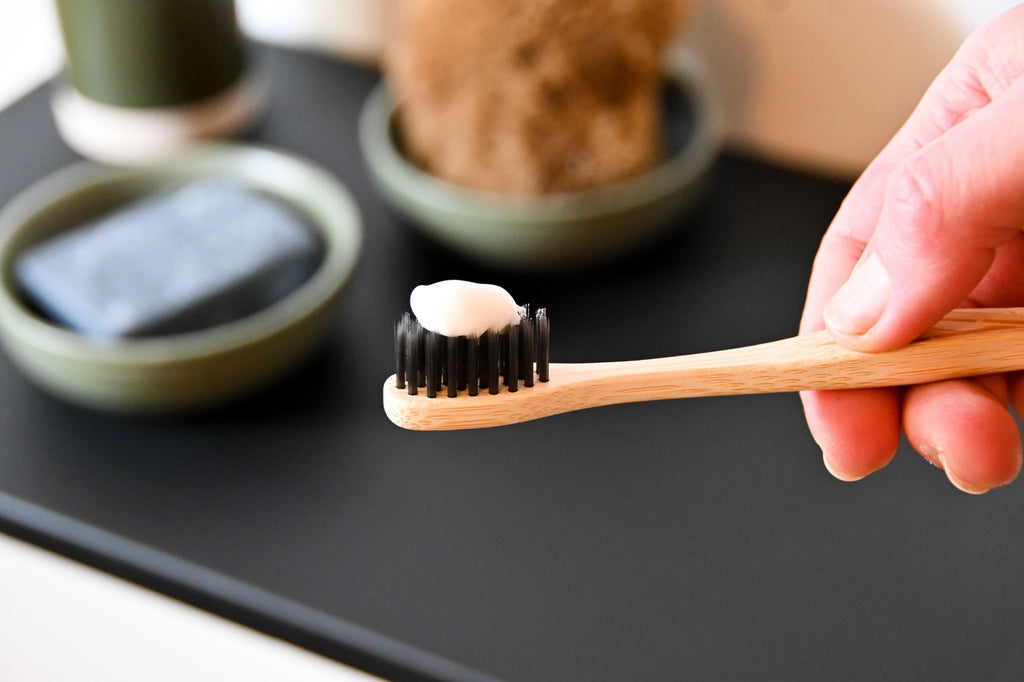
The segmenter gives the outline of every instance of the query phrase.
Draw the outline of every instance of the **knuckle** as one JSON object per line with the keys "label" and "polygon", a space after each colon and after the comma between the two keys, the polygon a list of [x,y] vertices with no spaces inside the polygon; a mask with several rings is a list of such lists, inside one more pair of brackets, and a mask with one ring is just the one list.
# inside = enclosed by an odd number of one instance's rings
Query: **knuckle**
{"label": "knuckle", "polygon": [[944,164],[936,159],[936,154],[917,154],[904,161],[893,173],[889,182],[886,201],[893,226],[901,232],[902,240],[908,246],[926,247],[935,243],[942,228],[942,212],[946,188]]}
{"label": "knuckle", "polygon": [[962,48],[963,57],[962,61],[972,73],[975,80],[988,94],[995,96],[1006,89],[1024,74],[1024,7],[1020,5],[982,25],[966,40]]}

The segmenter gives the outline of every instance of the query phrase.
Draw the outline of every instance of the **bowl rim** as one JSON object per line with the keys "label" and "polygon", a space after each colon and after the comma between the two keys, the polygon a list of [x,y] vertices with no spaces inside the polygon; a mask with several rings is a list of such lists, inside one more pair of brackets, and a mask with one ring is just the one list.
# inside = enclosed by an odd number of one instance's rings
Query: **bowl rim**
{"label": "bowl rim", "polygon": [[[281,333],[316,312],[339,292],[354,270],[363,247],[363,226],[358,206],[346,188],[325,169],[295,155],[268,146],[245,144],[211,144],[194,148],[158,165],[130,168],[106,166],[83,160],[58,170],[30,185],[0,210],[0,332],[6,345],[17,343],[69,359],[96,361],[109,366],[122,365],[155,366],[224,354]],[[322,262],[308,280],[280,300],[252,314],[208,328],[175,334],[102,340],[93,339],[40,317],[28,308],[18,293],[11,268],[19,251],[14,244],[39,214],[56,208],[80,194],[132,180],[160,187],[219,172],[248,187],[265,191],[302,213],[326,243]],[[288,189],[256,181],[257,173],[271,165],[294,178]],[[307,183],[306,196],[293,191],[297,180]],[[326,210],[315,207],[326,202]]]}
{"label": "bowl rim", "polygon": [[610,214],[625,213],[645,206],[696,182],[708,169],[718,154],[723,134],[722,118],[719,106],[695,59],[682,55],[670,61],[665,73],[666,79],[681,87],[691,104],[695,123],[692,132],[680,148],[667,156],[645,173],[612,184],[571,192],[531,195],[503,194],[472,189],[438,178],[409,161],[398,147],[391,132],[395,113],[399,104],[392,98],[386,77],[377,84],[364,103],[358,122],[358,134],[364,157],[372,172],[380,178],[390,178],[391,191],[397,185],[414,189],[416,203],[438,210],[487,219],[499,215],[524,227],[533,223],[537,229],[550,229],[551,223],[583,221]]}

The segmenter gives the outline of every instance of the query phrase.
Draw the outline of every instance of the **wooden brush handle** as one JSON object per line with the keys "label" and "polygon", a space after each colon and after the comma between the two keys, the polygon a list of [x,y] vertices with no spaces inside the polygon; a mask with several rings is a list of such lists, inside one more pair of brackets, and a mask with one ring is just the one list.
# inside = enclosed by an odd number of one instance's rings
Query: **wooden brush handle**
{"label": "wooden brush handle", "polygon": [[631,361],[550,365],[550,381],[509,394],[430,398],[394,389],[394,376],[384,386],[385,413],[400,427],[419,430],[444,430],[487,427],[515,423],[571,411],[612,404],[691,397],[912,385],[940,380],[1024,369],[1024,308],[1005,309],[961,309],[952,312],[910,345],[884,353],[866,353],[849,350],[835,343],[825,331],[747,347],[690,355]]}

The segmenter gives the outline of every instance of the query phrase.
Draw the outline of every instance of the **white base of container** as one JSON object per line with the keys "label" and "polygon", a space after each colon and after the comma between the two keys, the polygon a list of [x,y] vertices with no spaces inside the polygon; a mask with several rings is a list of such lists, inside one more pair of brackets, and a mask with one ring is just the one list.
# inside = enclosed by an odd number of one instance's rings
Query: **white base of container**
{"label": "white base of container", "polygon": [[233,135],[243,130],[264,110],[269,95],[269,86],[266,76],[249,74],[245,76],[228,89],[212,97],[180,106],[141,108],[115,106],[90,99],[66,83],[58,84],[53,91],[51,102],[57,128],[65,142],[79,154],[101,163],[130,166],[143,165],[160,161],[199,141]]}

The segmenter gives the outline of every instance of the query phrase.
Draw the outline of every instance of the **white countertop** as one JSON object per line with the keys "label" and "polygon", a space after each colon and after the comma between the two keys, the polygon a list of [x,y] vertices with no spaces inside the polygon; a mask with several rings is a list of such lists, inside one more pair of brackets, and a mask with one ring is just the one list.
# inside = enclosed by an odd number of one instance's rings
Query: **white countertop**
{"label": "white countertop", "polygon": [[0,680],[7,682],[49,682],[65,680],[80,682],[158,682],[243,680],[250,682],[298,680],[305,682],[355,682],[376,679],[328,659],[13,538],[0,533]]}

